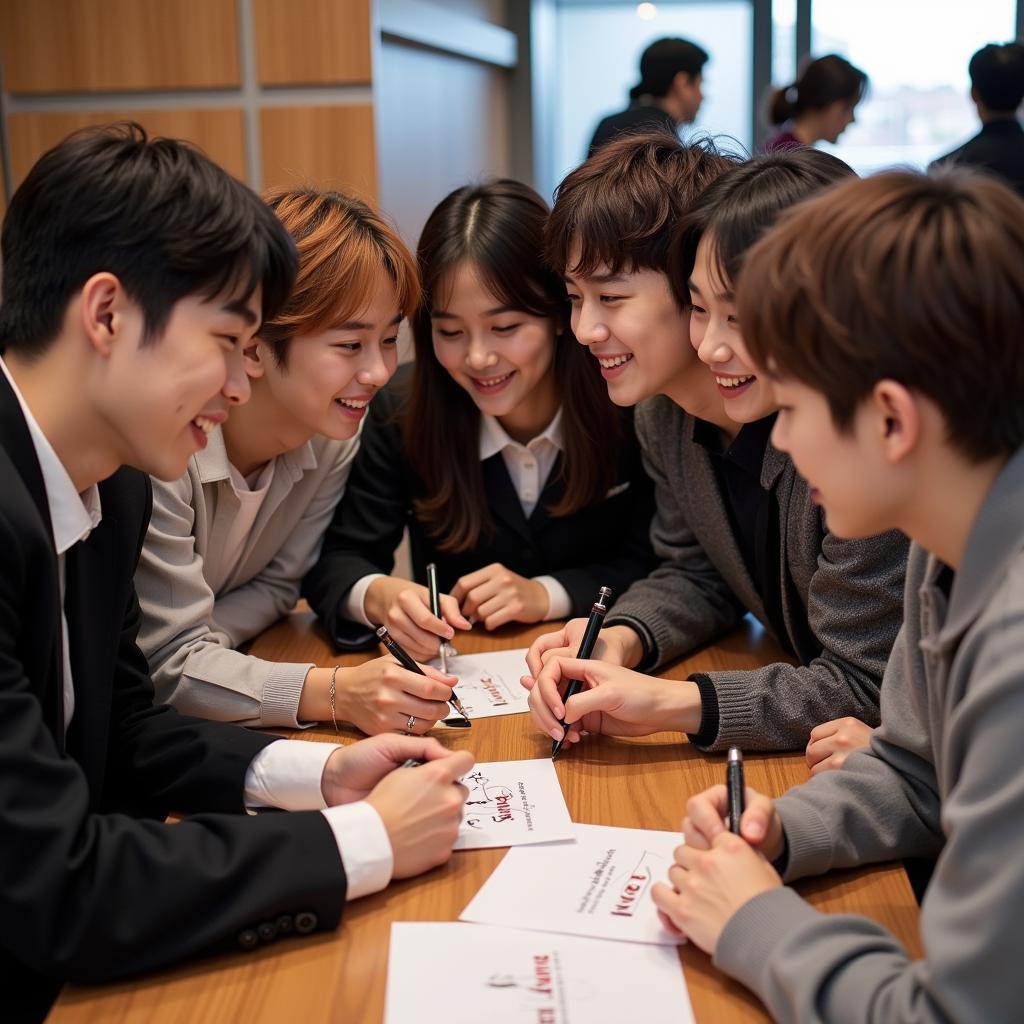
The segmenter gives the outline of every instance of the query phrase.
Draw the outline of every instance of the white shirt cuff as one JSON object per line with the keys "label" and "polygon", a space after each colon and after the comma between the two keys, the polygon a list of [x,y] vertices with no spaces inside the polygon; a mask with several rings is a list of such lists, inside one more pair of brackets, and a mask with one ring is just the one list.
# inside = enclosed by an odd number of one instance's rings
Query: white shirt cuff
{"label": "white shirt cuff", "polygon": [[382,890],[390,883],[393,871],[393,852],[387,832],[378,812],[368,803],[362,801],[354,803],[331,807],[322,811],[334,835],[346,876],[346,900],[351,900]]}
{"label": "white shirt cuff", "polygon": [[359,579],[350,589],[344,601],[343,612],[345,617],[369,627],[377,625],[369,620],[364,609],[365,595],[370,585],[378,578],[384,578],[385,574],[379,573],[371,573]]}
{"label": "white shirt cuff", "polygon": [[327,758],[338,748],[337,744],[301,741],[280,740],[267,745],[255,756],[246,773],[244,784],[244,798],[246,806],[253,809],[271,807],[294,811],[311,810],[323,810],[326,806],[322,791],[322,777]]}
{"label": "white shirt cuff", "polygon": [[549,575],[533,577],[534,581],[540,583],[547,592],[549,600],[549,607],[545,619],[560,619],[569,617],[572,607],[571,599],[566,589],[557,579]]}

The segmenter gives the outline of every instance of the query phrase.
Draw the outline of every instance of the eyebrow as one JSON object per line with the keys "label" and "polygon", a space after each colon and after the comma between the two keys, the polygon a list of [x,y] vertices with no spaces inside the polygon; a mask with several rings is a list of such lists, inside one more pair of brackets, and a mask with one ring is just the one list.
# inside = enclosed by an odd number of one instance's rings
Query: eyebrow
{"label": "eyebrow", "polygon": [[[722,302],[734,303],[735,297],[733,292],[728,290],[712,296]],[[691,292],[695,292],[699,295],[704,295],[692,278],[687,281],[687,287]]]}
{"label": "eyebrow", "polygon": [[[374,329],[374,325],[370,323],[361,321],[348,321],[333,328],[333,330],[344,331],[366,331]],[[390,321],[388,326],[398,326],[404,318],[402,314],[400,313]]]}
{"label": "eyebrow", "polygon": [[222,306],[222,311],[237,315],[243,319],[247,325],[251,326],[259,323],[259,317],[253,311],[246,301],[239,298],[231,301]]}
{"label": "eyebrow", "polygon": [[[483,315],[488,317],[513,312],[517,313],[522,311],[513,306],[505,305],[492,308],[488,310],[484,311]],[[457,315],[451,312],[443,310],[435,310],[430,313],[432,319],[458,319]]]}
{"label": "eyebrow", "polygon": [[[626,282],[626,276],[620,273],[610,273],[585,275],[582,280],[591,282],[597,284],[622,283]],[[576,282],[567,275],[563,275],[563,281],[568,285],[572,285]]]}

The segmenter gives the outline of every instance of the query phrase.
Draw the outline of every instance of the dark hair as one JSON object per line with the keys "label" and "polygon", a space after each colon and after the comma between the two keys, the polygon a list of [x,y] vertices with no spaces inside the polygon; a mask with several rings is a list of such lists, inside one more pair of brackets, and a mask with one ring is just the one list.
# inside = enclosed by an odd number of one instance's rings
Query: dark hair
{"label": "dark hair", "polygon": [[610,401],[596,365],[570,331],[565,284],[544,264],[542,240],[548,209],[536,192],[519,182],[503,179],[481,185],[461,187],[448,195],[431,213],[421,235],[417,255],[423,287],[423,302],[412,322],[416,357],[409,402],[404,416],[403,437],[413,467],[425,485],[426,495],[415,503],[415,510],[443,551],[469,551],[494,527],[489,518],[478,452],[480,413],[472,399],[439,364],[433,350],[431,314],[445,281],[462,262],[471,264],[481,282],[502,305],[554,321],[556,331],[554,369],[562,399],[565,494],[550,513],[566,516],[600,499],[613,484],[617,453],[624,442],[623,419]]}
{"label": "dark hair", "polygon": [[[650,269],[666,272],[672,232],[679,219],[688,212],[706,187],[735,163],[733,159],[719,152],[710,139],[684,144],[672,133],[665,131],[624,136],[602,146],[590,159],[568,175],[557,188],[555,203],[545,230],[545,256],[556,272],[588,275],[601,265],[613,273]],[[577,260],[570,266],[570,260],[578,246]]]}
{"label": "dark hair", "polygon": [[743,336],[754,362],[780,376],[794,378],[824,394],[838,429],[849,430],[857,408],[880,379],[892,379],[932,400],[944,415],[949,443],[975,462],[1015,452],[1024,442],[1024,360],[1016,343],[1024,317],[1024,202],[1005,185],[972,171],[943,168],[928,176],[900,171],[844,182],[791,210],[749,253],[737,292]]}
{"label": "dark hair", "polygon": [[984,107],[990,112],[1015,113],[1024,98],[1024,46],[1016,42],[1004,44],[988,44],[973,54],[969,64],[969,73],[973,88]]}
{"label": "dark hair", "polygon": [[714,256],[717,273],[724,284],[735,284],[746,252],[787,208],[825,187],[856,174],[848,164],[827,153],[809,147],[760,155],[722,175],[706,189],[694,209],[678,224],[670,253],[668,276],[677,301],[682,305],[689,301],[688,284],[701,238],[707,235],[714,238]]}
{"label": "dark hair", "polygon": [[768,117],[771,124],[779,125],[808,111],[820,110],[839,100],[855,105],[863,99],[868,89],[869,80],[867,74],[840,56],[832,54],[809,61],[795,82],[786,87],[775,90],[770,97],[768,108]]}
{"label": "dark hair", "polygon": [[664,97],[668,92],[677,73],[682,72],[693,78],[701,74],[704,64],[709,60],[709,54],[700,46],[686,39],[675,37],[665,37],[654,41],[643,51],[640,61],[641,81],[630,90],[630,99],[635,100],[642,96]]}
{"label": "dark hair", "polygon": [[267,206],[250,190],[189,144],[172,139],[149,139],[140,125],[127,122],[77,132],[40,157],[12,198],[2,231],[3,295],[0,307],[0,346],[30,358],[42,354],[59,333],[69,300],[92,275],[105,271],[115,275],[142,312],[145,342],[159,338],[178,300],[197,293],[210,298],[242,285],[247,297],[260,287],[264,319],[272,317],[287,297],[296,273],[296,253],[288,234]]}
{"label": "dark hair", "polygon": [[355,196],[308,187],[284,187],[269,191],[264,198],[296,243],[299,257],[298,277],[288,299],[276,315],[261,326],[260,337],[270,345],[278,367],[285,367],[291,339],[296,335],[316,333],[348,321],[360,312],[380,278],[385,277],[394,285],[397,307],[403,316],[410,317],[419,302],[419,284],[415,261],[395,230],[371,207]]}

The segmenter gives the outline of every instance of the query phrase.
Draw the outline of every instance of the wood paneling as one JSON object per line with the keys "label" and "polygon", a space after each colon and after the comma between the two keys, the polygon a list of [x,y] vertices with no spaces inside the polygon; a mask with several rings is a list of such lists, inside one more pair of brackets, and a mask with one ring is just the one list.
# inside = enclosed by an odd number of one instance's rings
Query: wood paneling
{"label": "wood paneling", "polygon": [[0,0],[0,34],[6,91],[16,94],[231,87],[240,84],[239,53],[235,0]]}
{"label": "wood paneling", "polygon": [[374,142],[373,108],[369,105],[347,105],[332,107],[306,107],[264,108],[261,112],[263,186],[310,183],[326,187],[349,187],[372,199],[376,199],[376,164]]}
{"label": "wood paneling", "polygon": [[371,61],[370,0],[253,0],[258,80],[265,85],[338,84],[369,83],[371,79]]}
{"label": "wood paneling", "polygon": [[142,124],[149,134],[185,139],[199,146],[213,159],[231,173],[242,180],[246,178],[243,119],[242,111],[237,109],[193,109],[76,113],[18,113],[9,115],[7,119],[12,175],[12,189],[17,186],[40,155],[75,130],[88,126],[120,120],[135,120]]}

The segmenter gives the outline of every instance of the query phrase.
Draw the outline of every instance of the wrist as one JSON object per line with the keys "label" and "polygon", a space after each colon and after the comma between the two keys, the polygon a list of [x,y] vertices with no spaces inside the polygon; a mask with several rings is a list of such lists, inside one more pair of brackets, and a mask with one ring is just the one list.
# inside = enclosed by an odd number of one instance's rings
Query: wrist
{"label": "wrist", "polygon": [[[347,704],[343,681],[346,670],[341,668],[314,668],[307,671],[298,707],[298,717],[300,721],[312,721],[331,722],[333,718],[338,721],[347,720]],[[333,715],[331,704],[331,694],[332,682],[335,688]]]}
{"label": "wrist", "polygon": [[366,590],[363,600],[363,609],[365,617],[372,623],[383,623],[386,616],[386,610],[389,603],[389,586],[392,582],[390,577],[381,577],[373,581]]}
{"label": "wrist", "polygon": [[616,651],[619,665],[632,670],[642,661],[644,653],[644,646],[641,638],[629,625],[620,624],[605,628],[602,632],[602,636],[608,649]]}
{"label": "wrist", "polygon": [[691,681],[675,681],[667,680],[662,682],[660,718],[667,730],[690,734],[698,732],[701,720],[702,708],[699,687]]}

